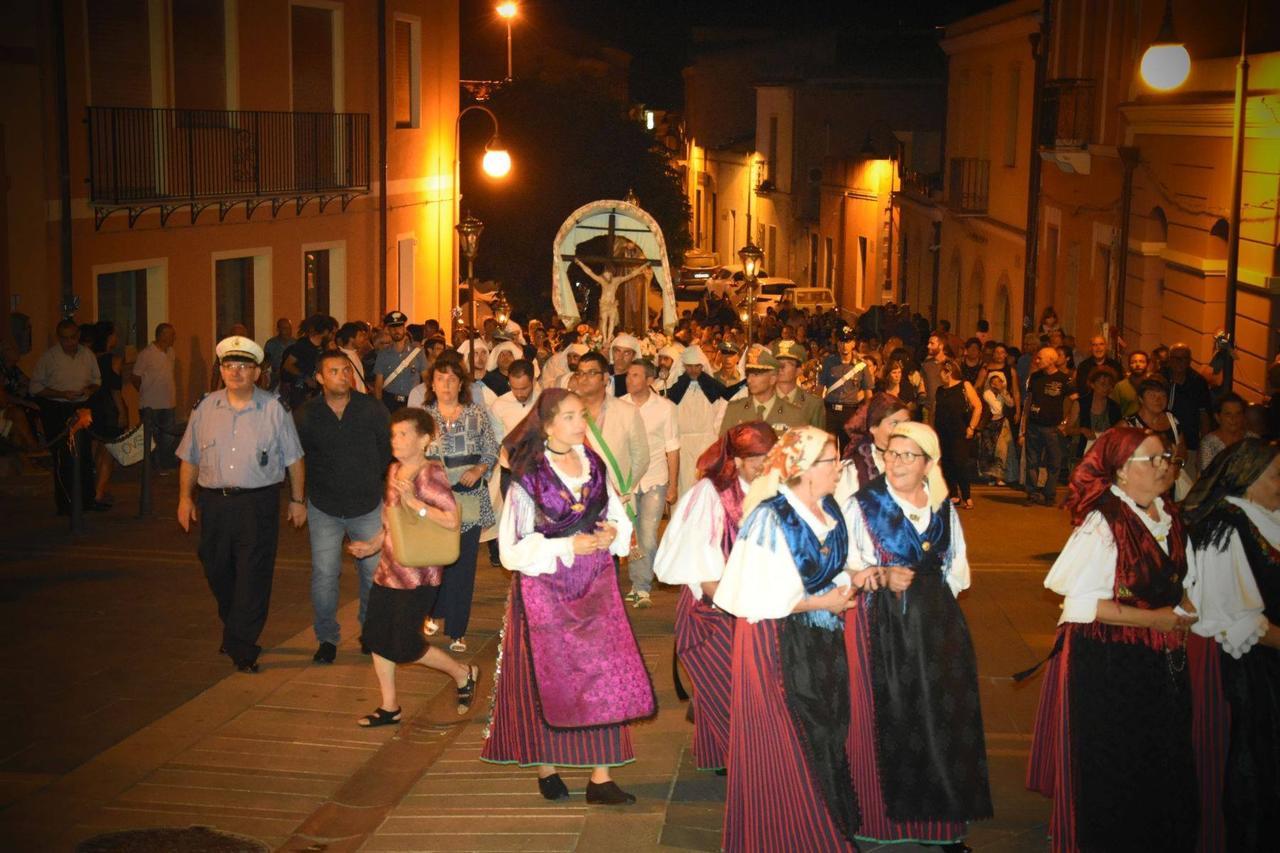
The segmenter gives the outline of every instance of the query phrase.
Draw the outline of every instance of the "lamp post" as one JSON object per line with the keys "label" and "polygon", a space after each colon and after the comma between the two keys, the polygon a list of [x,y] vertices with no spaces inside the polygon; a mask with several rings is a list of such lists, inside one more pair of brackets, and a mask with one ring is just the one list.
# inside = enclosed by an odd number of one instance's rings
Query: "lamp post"
{"label": "lamp post", "polygon": [[512,21],[518,11],[518,4],[514,2],[505,2],[496,7],[497,14],[505,19],[506,25],[507,51],[507,68],[505,80],[510,82],[513,78],[512,61]]}
{"label": "lamp post", "polygon": [[738,254],[743,266],[743,272],[747,293],[745,301],[746,313],[747,345],[751,345],[753,341],[753,333],[756,299],[757,277],[764,256],[762,250],[753,243],[749,237],[747,245],[740,249]]}
{"label": "lamp post", "polygon": [[469,373],[474,371],[474,341],[476,330],[476,299],[474,275],[474,262],[478,252],[478,243],[484,228],[483,222],[469,213],[466,218],[454,226],[459,238],[458,245],[467,262],[467,276],[470,305],[469,309],[470,325],[468,338],[471,342],[471,349],[468,357],[473,361],[469,368]]}
{"label": "lamp post", "polygon": [[[460,147],[461,143],[460,129],[463,116],[474,110],[485,113],[493,123],[493,133],[486,144],[482,162],[482,170],[492,178],[502,178],[509,174],[512,163],[511,157],[499,137],[499,127],[496,115],[489,109],[481,105],[469,105],[460,111],[455,122],[455,133],[453,197],[453,220],[460,236],[462,232],[460,177],[461,170]],[[460,270],[458,244],[455,242],[453,257],[452,309],[457,309],[460,303]]]}
{"label": "lamp post", "polygon": [[510,318],[510,305],[503,292],[499,290],[492,301],[491,306],[494,318],[499,328],[505,328],[506,325]]}
{"label": "lamp post", "polygon": [[[1222,387],[1227,391],[1232,390],[1234,374],[1234,356],[1238,287],[1245,118],[1248,83],[1247,33],[1250,10],[1250,0],[1244,0],[1240,32],[1240,51],[1236,74],[1234,98],[1229,226],[1227,249],[1223,331],[1227,341],[1228,354],[1222,369],[1223,377]],[[1172,0],[1166,0],[1166,10],[1157,39],[1146,51],[1141,62],[1141,75],[1149,86],[1160,91],[1169,91],[1183,85],[1190,73],[1190,59],[1184,45],[1177,41],[1173,31]]]}

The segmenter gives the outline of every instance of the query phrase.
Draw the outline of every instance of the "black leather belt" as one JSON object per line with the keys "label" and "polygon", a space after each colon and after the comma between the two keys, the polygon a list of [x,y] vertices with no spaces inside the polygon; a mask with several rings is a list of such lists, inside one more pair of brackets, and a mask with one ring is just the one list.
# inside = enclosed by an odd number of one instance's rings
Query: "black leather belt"
{"label": "black leather belt", "polygon": [[226,497],[257,493],[279,488],[279,483],[262,487],[252,488],[226,487],[227,488],[210,488],[201,486],[202,491],[207,493]]}

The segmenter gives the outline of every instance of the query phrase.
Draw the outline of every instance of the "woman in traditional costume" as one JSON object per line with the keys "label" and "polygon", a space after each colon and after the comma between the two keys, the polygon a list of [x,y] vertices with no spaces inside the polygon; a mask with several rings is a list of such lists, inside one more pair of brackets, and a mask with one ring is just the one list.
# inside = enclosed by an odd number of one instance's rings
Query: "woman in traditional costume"
{"label": "woman in traditional costume", "polygon": [[725,768],[729,734],[730,675],[735,617],[711,603],[727,559],[737,538],[746,490],[762,469],[764,456],[778,440],[770,425],[757,421],[737,425],[706,449],[698,461],[699,480],[675,505],[654,562],[655,575],[664,583],[683,586],[675,613],[675,651],[693,683],[694,759],[699,769],[718,770]]}
{"label": "woman in traditional costume", "polygon": [[879,391],[861,405],[850,420],[847,428],[854,437],[845,447],[839,480],[834,495],[837,503],[843,506],[854,493],[884,472],[883,452],[894,427],[912,420],[908,403],[894,395]]}
{"label": "woman in traditional costume", "polygon": [[1101,434],[1072,473],[1067,505],[1076,528],[1044,581],[1045,586],[1064,597],[1056,644],[1045,673],[1029,762],[1027,787],[1053,799],[1050,827],[1053,851],[1193,851],[1197,845],[1200,809],[1192,733],[1192,687],[1187,665],[1187,631],[1196,618],[1187,590],[1195,584],[1186,533],[1177,509],[1165,498],[1176,469],[1163,438],[1144,429],[1115,427]]}
{"label": "woman in traditional costume", "polygon": [[[1234,852],[1271,850],[1280,838],[1280,448],[1255,438],[1245,438],[1220,453],[1202,473],[1183,506],[1200,576],[1197,588],[1200,619],[1195,632],[1215,639],[1225,654],[1221,659],[1222,683],[1230,709],[1230,740],[1210,739],[1207,745],[1226,757],[1225,787],[1221,801],[1225,807],[1225,848]],[[1197,730],[1197,746],[1206,741]]]}
{"label": "woman in traditional costume", "polygon": [[789,429],[766,456],[762,474],[752,483],[744,503],[745,518],[714,597],[715,606],[738,616],[733,643],[727,790],[723,843],[725,851],[851,851],[859,820],[857,800],[851,780],[847,747],[849,719],[848,676],[840,614],[852,604],[853,586],[867,582],[869,572],[852,579],[845,570],[848,540],[843,519],[832,496],[839,471],[835,438],[820,429],[806,426]]}
{"label": "woman in traditional costume", "polygon": [[865,483],[843,508],[850,539],[849,569],[876,572],[881,589],[864,596],[862,605],[846,614],[846,642],[850,673],[852,720],[850,750],[854,783],[863,812],[859,840],[924,843],[963,851],[968,821],[992,817],[992,810],[974,650],[965,618],[955,599],[971,582],[965,538],[940,469],[938,436],[928,425],[907,421],[896,424],[884,445],[885,474]]}
{"label": "woman in traditional costume", "polygon": [[492,717],[481,756],[484,761],[538,768],[538,787],[545,799],[566,799],[570,794],[555,767],[593,767],[585,801],[609,805],[633,803],[636,799],[611,780],[610,768],[635,760],[627,721],[653,716],[657,708],[653,689],[619,591],[612,556],[629,553],[632,527],[617,496],[608,485],[604,462],[583,443],[587,426],[585,408],[575,393],[549,388],[505,442],[513,476],[500,524],[501,564],[515,572],[505,616]]}

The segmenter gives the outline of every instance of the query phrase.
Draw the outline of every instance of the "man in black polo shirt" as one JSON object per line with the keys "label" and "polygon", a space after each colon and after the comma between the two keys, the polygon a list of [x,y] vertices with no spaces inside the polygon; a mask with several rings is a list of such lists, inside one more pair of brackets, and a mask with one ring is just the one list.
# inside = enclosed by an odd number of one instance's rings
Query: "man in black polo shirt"
{"label": "man in black polo shirt", "polygon": [[[1177,418],[1180,434],[1185,438],[1189,460],[1197,460],[1200,437],[1210,429],[1209,413],[1213,406],[1212,396],[1207,382],[1203,376],[1191,368],[1192,354],[1187,344],[1179,342],[1170,347],[1167,362],[1162,372],[1169,383],[1168,410]],[[1194,477],[1198,473],[1193,462],[1189,473]]]}
{"label": "man in black polo shirt", "polygon": [[[1054,506],[1056,487],[1063,460],[1063,448],[1060,429],[1064,416],[1064,403],[1070,391],[1070,375],[1061,369],[1059,352],[1053,347],[1044,347],[1038,352],[1034,366],[1040,368],[1031,377],[1029,385],[1029,403],[1025,428],[1025,444],[1027,456],[1027,489],[1029,502]],[[1039,494],[1035,491],[1036,473],[1042,466],[1047,472],[1045,483]]]}
{"label": "man in black polo shirt", "polygon": [[[381,528],[381,510],[385,474],[391,459],[388,410],[373,397],[353,391],[354,370],[348,357],[339,350],[320,354],[315,376],[323,394],[305,403],[298,419],[299,436],[308,460],[307,501],[312,567],[311,595],[314,614],[314,630],[319,645],[313,659],[320,663],[333,663],[341,634],[336,616],[344,536],[358,542],[373,539]],[[359,621],[363,625],[368,597],[379,554],[357,560],[360,596]]]}

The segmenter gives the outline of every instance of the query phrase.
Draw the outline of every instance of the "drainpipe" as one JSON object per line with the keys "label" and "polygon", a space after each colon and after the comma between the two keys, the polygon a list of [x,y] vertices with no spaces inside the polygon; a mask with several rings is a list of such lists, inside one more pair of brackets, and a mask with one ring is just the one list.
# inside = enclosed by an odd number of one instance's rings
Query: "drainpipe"
{"label": "drainpipe", "polygon": [[1028,165],[1028,185],[1025,242],[1023,309],[1023,332],[1030,330],[1035,326],[1035,302],[1037,289],[1038,243],[1038,222],[1041,176],[1041,165],[1039,155],[1039,142],[1043,95],[1046,77],[1053,9],[1053,0],[1043,0],[1042,18],[1039,32],[1031,34],[1030,38],[1035,64],[1031,118],[1031,138]]}
{"label": "drainpipe", "polygon": [[61,311],[64,318],[71,317],[79,307],[74,291],[72,263],[72,240],[70,152],[64,9],[64,0],[57,0],[52,8],[53,52],[53,62],[55,70],[56,124],[58,139],[59,195],[61,212],[60,219],[60,262],[62,298]]}
{"label": "drainpipe", "polygon": [[1117,357],[1121,354],[1125,330],[1125,317],[1127,274],[1129,247],[1130,223],[1134,172],[1139,162],[1139,152],[1136,147],[1122,146],[1118,149],[1123,168],[1121,215],[1119,239],[1119,255],[1117,267],[1116,302],[1114,329],[1115,350]]}
{"label": "drainpipe", "polygon": [[379,306],[374,315],[380,316],[388,307],[387,246],[388,222],[387,195],[387,152],[388,148],[387,129],[387,101],[388,97],[387,76],[387,9],[386,0],[378,0],[377,9],[378,21],[377,58],[378,78],[378,164],[379,186],[378,200],[379,294]]}

